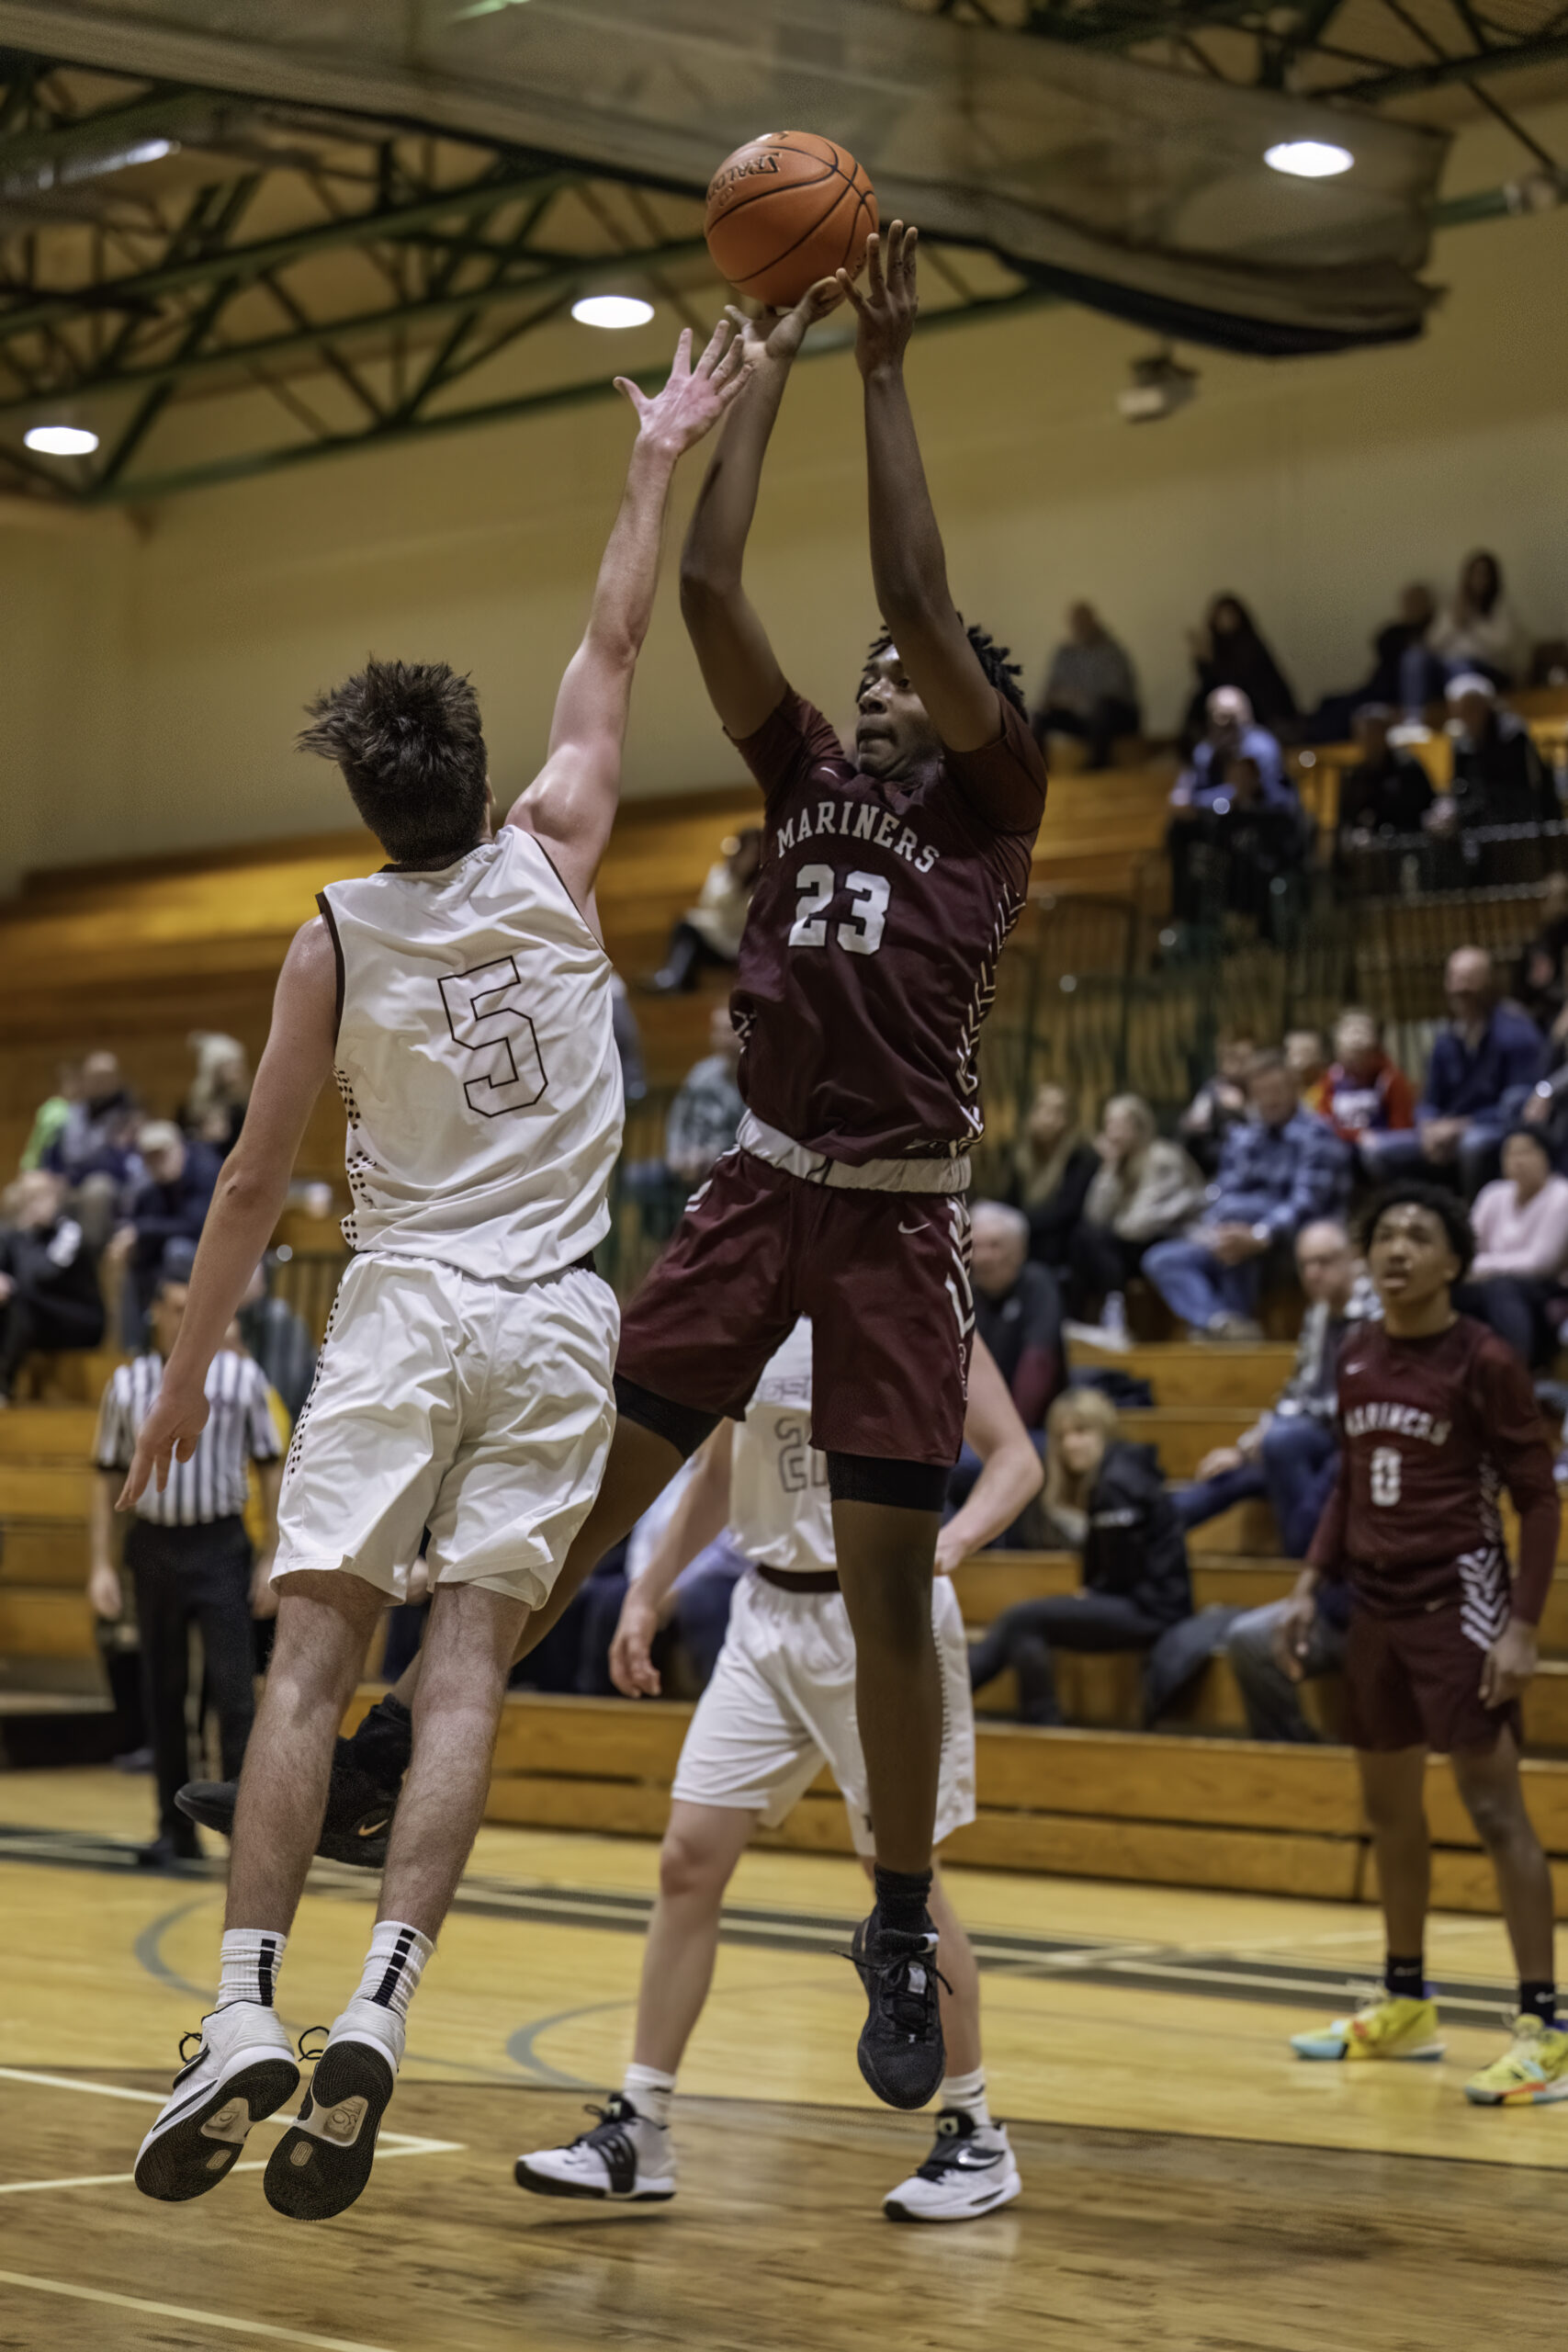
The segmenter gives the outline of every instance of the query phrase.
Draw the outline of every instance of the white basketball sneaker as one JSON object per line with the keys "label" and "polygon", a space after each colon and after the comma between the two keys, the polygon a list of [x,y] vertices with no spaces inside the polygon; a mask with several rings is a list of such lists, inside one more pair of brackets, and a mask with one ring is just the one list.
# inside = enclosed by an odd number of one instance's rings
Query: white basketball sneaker
{"label": "white basketball sneaker", "polygon": [[186,2201],[213,2189],[233,2166],[252,2126],[284,2105],[298,2086],[300,2073],[294,2051],[274,2009],[256,2003],[236,2001],[202,2018],[199,2035],[186,2035],[181,2043],[182,2059],[191,2040],[199,2043],[175,2079],[171,2095],[141,2146],[134,2171],[135,2185],[147,2196],[164,2201]]}
{"label": "white basketball sneaker", "polygon": [[519,2186],[539,2195],[599,2200],[668,2201],[676,2194],[677,2172],[671,2131],[640,2115],[623,2093],[611,2093],[605,2107],[587,2109],[601,2120],[568,2145],[519,2155],[513,2173]]}
{"label": "white basketball sneaker", "polygon": [[1021,2194],[1021,2181],[1005,2129],[998,2124],[978,2127],[963,2110],[942,2110],[936,2119],[937,2135],[930,2156],[917,2172],[885,2197],[884,2211],[889,2220],[905,2222],[959,2222],[980,2217],[1000,2208]]}
{"label": "white basketball sneaker", "polygon": [[355,1996],[332,2027],[299,2112],[273,2152],[263,2180],[268,2204],[289,2218],[317,2220],[336,2216],[357,2199],[369,2177],[379,2123],[392,2095],[405,2041],[405,2026],[394,2008]]}

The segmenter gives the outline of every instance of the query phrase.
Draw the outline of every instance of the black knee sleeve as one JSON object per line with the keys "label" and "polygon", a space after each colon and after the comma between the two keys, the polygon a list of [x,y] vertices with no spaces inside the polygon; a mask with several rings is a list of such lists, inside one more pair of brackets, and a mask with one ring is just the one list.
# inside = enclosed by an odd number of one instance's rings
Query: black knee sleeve
{"label": "black knee sleeve", "polygon": [[830,1496],[835,1500],[857,1501],[939,1514],[943,1506],[950,1470],[942,1466],[900,1460],[830,1452],[827,1455]]}
{"label": "black knee sleeve", "polygon": [[618,1414],[668,1441],[685,1460],[695,1452],[713,1431],[723,1416],[674,1402],[616,1374],[614,1382]]}

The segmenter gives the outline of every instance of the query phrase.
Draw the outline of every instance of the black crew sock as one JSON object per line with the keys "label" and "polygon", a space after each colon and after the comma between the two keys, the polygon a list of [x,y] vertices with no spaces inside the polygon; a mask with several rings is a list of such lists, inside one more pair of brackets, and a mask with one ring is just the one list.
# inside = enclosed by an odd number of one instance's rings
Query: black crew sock
{"label": "black crew sock", "polygon": [[350,1742],[355,1765],[384,1787],[394,1788],[400,1783],[412,1756],[412,1712],[389,1692],[371,1708],[356,1728]]}
{"label": "black crew sock", "polygon": [[1551,2028],[1556,2026],[1556,1984],[1552,1980],[1530,1981],[1521,1980],[1518,1988],[1518,2009],[1520,2014],[1534,2016],[1545,2026]]}
{"label": "black crew sock", "polygon": [[878,1927],[902,1933],[918,1935],[929,1928],[928,1901],[932,1883],[932,1871],[906,1873],[891,1871],[878,1864],[874,1871],[875,1908]]}
{"label": "black crew sock", "polygon": [[1426,1996],[1424,1955],[1419,1953],[1413,1957],[1399,1957],[1390,1954],[1386,1957],[1384,1981],[1385,1990],[1391,1996],[1420,1999]]}

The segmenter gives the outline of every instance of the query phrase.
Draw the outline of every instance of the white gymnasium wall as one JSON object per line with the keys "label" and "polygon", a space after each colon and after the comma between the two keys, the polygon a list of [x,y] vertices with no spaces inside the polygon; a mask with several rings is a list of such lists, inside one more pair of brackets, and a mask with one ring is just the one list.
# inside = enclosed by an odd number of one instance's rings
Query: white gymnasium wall
{"label": "white gymnasium wall", "polygon": [[[1123,426],[1111,403],[1146,335],[1068,307],[930,336],[911,361],[912,387],[958,600],[1015,646],[1034,680],[1069,597],[1093,597],[1136,655],[1154,727],[1172,728],[1188,691],[1184,633],[1219,587],[1248,598],[1304,699],[1363,674],[1367,637],[1409,576],[1446,585],[1468,548],[1495,546],[1531,631],[1568,635],[1568,211],[1446,233],[1428,274],[1450,290],[1421,344],[1316,360],[1268,364],[1196,353],[1201,389],[1194,406],[1154,428]],[[303,697],[374,651],[446,658],[472,671],[483,695],[498,787],[524,779],[541,752],[555,683],[575,639],[619,481],[629,422],[616,403],[447,437],[166,501],[133,530],[119,517],[57,536],[0,526],[0,605],[7,651],[4,865],[7,869],[333,826],[347,814],[335,777],[289,749]],[[843,717],[874,614],[867,568],[857,380],[847,355],[802,368],[781,421],[754,540],[750,582],[791,675]],[[635,700],[627,787],[652,795],[719,781],[733,773],[667,594],[656,620]],[[1486,187],[1519,168],[1517,149],[1491,130],[1465,135],[1448,186]],[[608,340],[574,329],[586,362],[620,363]],[[1541,130],[1568,148],[1568,108]]]}

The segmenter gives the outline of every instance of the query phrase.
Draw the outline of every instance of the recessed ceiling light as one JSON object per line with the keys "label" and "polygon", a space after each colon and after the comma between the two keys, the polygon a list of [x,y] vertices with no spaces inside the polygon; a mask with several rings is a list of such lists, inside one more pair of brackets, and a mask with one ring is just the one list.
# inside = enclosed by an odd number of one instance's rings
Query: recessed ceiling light
{"label": "recessed ceiling light", "polygon": [[653,306],[642,299],[613,294],[585,296],[573,304],[571,315],[578,322],[601,329],[621,330],[646,324],[654,315]]}
{"label": "recessed ceiling light", "polygon": [[1280,141],[1266,151],[1264,160],[1269,167],[1281,174],[1306,178],[1328,177],[1341,174],[1352,168],[1355,159],[1350,151],[1336,143],[1311,139]]}
{"label": "recessed ceiling light", "polygon": [[51,456],[69,457],[88,455],[98,447],[98,435],[88,429],[64,424],[46,424],[30,427],[24,435],[25,446],[33,451]]}

